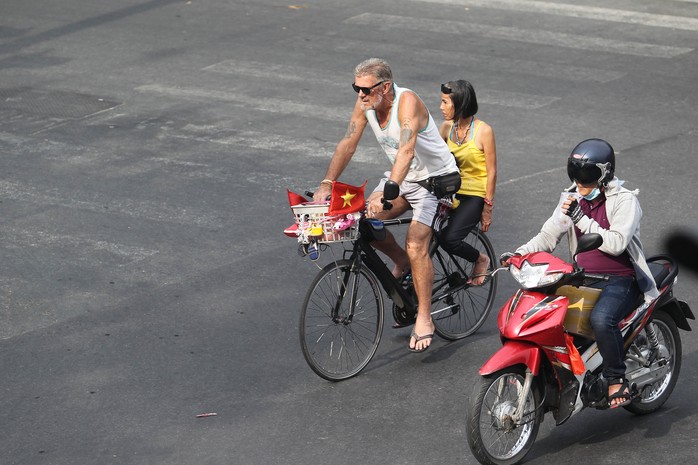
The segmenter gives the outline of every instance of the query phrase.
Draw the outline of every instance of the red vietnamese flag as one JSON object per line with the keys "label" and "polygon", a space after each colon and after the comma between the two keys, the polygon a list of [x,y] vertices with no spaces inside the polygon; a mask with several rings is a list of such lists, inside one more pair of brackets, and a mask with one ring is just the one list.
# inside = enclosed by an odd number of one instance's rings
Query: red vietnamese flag
{"label": "red vietnamese flag", "polygon": [[361,211],[365,208],[365,200],[364,193],[367,180],[362,186],[357,187],[342,183],[337,181],[333,181],[332,187],[330,204],[328,214],[335,215],[346,214]]}
{"label": "red vietnamese flag", "polygon": [[[293,212],[293,206],[308,202],[306,198],[299,194],[293,192],[287,189],[288,200]],[[299,224],[295,223],[284,229],[284,234],[289,237],[294,237],[294,238],[299,236],[298,225]]]}
{"label": "red vietnamese flag", "polygon": [[299,194],[293,192],[288,189],[287,188],[287,193],[290,206],[292,207],[309,201],[306,198]]}

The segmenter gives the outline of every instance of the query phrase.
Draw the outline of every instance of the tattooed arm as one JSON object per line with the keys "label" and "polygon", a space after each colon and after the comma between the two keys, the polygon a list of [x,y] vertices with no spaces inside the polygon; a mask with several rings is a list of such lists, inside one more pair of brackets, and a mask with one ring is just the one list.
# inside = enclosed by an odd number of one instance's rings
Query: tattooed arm
{"label": "tattooed arm", "polygon": [[348,164],[356,150],[364,130],[368,122],[364,112],[360,106],[360,101],[357,99],[346,133],[339,142],[336,147],[325,176],[324,181],[315,192],[314,200],[324,200],[330,193],[331,189],[331,185],[328,181],[332,181],[337,180]]}
{"label": "tattooed arm", "polygon": [[391,171],[390,179],[400,184],[405,178],[409,170],[412,161],[414,157],[414,151],[418,132],[427,126],[428,120],[428,111],[422,101],[413,92],[404,92],[400,100],[400,104],[398,110],[398,120],[400,124],[400,138],[398,151],[396,155],[395,162]]}

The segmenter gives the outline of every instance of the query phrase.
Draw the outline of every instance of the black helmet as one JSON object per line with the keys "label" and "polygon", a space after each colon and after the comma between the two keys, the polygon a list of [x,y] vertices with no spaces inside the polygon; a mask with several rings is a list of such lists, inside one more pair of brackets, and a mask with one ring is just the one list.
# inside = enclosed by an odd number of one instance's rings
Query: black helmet
{"label": "black helmet", "polygon": [[613,178],[615,169],[615,157],[613,147],[607,142],[600,139],[588,139],[579,143],[572,151],[568,159],[567,168],[568,175],[571,181],[577,181],[581,184],[586,185],[595,184],[598,186],[606,185]]}

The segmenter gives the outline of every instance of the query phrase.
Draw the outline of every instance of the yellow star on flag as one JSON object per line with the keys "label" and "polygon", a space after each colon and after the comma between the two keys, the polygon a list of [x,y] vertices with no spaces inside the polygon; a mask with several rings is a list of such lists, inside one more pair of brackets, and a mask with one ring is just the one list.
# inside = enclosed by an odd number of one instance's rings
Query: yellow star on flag
{"label": "yellow star on flag", "polygon": [[342,208],[348,206],[353,206],[351,205],[351,201],[356,195],[357,194],[352,194],[347,188],[346,193],[346,194],[341,196],[341,197],[344,201],[343,206]]}

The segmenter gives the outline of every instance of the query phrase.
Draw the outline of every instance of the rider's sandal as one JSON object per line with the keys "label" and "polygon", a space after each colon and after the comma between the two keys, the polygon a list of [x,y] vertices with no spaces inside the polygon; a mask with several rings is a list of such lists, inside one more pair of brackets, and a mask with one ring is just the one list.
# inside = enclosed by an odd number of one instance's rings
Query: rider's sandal
{"label": "rider's sandal", "polygon": [[[613,394],[608,395],[608,403],[610,408],[616,408],[626,406],[632,402],[632,397],[627,379],[621,378],[615,378],[607,380],[609,386],[617,385],[621,386],[619,390]],[[625,399],[618,403],[612,404],[614,399]]]}
{"label": "rider's sandal", "polygon": [[[486,273],[482,273],[471,275],[469,278],[467,282],[472,286],[478,287],[483,285],[488,282],[489,278],[491,278],[491,273],[489,272],[484,272]],[[473,278],[477,278],[479,277],[485,277],[485,279],[479,284],[473,284],[472,281]]]}
{"label": "rider's sandal", "polygon": [[431,345],[427,346],[420,350],[416,349],[417,342],[428,339],[433,339],[434,334],[433,333],[420,336],[417,335],[413,329],[411,333],[410,338],[415,338],[415,348],[413,348],[408,346],[409,351],[413,353],[420,353],[426,351]]}

